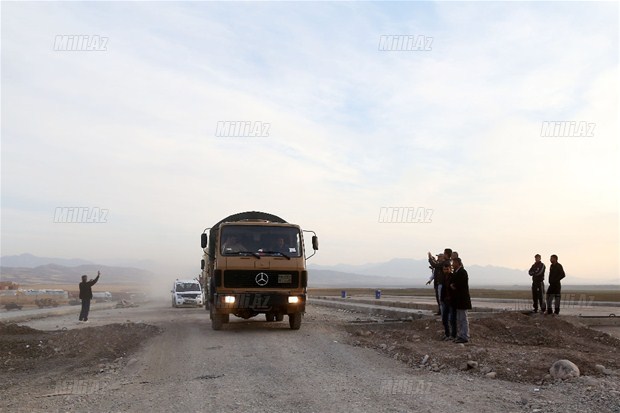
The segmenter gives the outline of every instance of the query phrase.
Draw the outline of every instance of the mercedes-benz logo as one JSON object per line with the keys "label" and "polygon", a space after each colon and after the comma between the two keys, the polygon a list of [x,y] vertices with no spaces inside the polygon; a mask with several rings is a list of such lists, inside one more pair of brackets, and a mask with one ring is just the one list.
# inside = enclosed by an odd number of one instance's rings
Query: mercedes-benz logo
{"label": "mercedes-benz logo", "polygon": [[266,273],[262,272],[256,275],[255,280],[258,285],[262,287],[263,286],[264,286],[268,283],[269,279],[268,275]]}

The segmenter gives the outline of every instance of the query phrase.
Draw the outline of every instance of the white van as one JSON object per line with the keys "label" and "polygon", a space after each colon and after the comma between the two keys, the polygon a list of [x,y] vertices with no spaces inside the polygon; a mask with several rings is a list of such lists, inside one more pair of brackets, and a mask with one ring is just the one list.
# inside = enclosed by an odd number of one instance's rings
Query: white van
{"label": "white van", "polygon": [[173,284],[173,287],[171,291],[172,295],[172,307],[189,306],[196,306],[201,307],[204,303],[204,297],[202,288],[198,280],[181,280],[177,279]]}

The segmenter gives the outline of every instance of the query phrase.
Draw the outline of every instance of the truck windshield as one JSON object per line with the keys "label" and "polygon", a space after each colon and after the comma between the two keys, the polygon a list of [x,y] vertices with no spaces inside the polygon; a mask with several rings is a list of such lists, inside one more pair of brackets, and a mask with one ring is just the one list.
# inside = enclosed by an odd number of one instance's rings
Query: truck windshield
{"label": "truck windshield", "polygon": [[200,287],[198,283],[177,283],[176,287],[176,291],[179,292],[196,291],[200,291]]}
{"label": "truck windshield", "polygon": [[266,255],[292,257],[301,257],[301,245],[299,229],[292,227],[254,226],[245,225],[241,226],[227,225],[221,229],[221,253],[224,255],[239,255],[243,253]]}

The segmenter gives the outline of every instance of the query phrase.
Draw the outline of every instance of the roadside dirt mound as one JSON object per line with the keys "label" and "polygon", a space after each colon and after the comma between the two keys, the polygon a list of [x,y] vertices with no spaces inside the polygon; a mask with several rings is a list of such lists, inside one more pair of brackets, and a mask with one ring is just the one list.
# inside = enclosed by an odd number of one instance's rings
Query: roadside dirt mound
{"label": "roadside dirt mound", "polygon": [[115,324],[71,330],[64,330],[47,332],[13,324],[0,323],[0,365],[5,372],[30,372],[34,373],[59,368],[66,370],[71,370],[83,368],[90,369],[94,366],[100,366],[102,362],[112,361],[124,357],[137,348],[149,338],[160,333],[160,329],[151,325],[140,323],[131,323]]}
{"label": "roadside dirt mound", "polygon": [[[405,323],[387,323],[359,326],[348,326],[347,330],[350,334],[350,344],[378,349],[413,366],[436,371],[447,369],[460,369],[483,375],[489,372],[496,372],[497,378],[517,382],[541,384],[552,363],[559,359],[569,359],[579,366],[582,375],[603,376],[620,369],[620,340],[601,332],[567,322],[563,318],[538,315],[527,315],[519,313],[506,313],[478,319],[470,314],[470,329],[471,341],[464,345],[443,341],[443,327],[439,318],[428,320],[416,320]],[[596,363],[604,366],[608,369],[604,372],[595,368]],[[467,367],[467,361],[474,361],[474,367]],[[422,363],[426,355],[428,360]]]}

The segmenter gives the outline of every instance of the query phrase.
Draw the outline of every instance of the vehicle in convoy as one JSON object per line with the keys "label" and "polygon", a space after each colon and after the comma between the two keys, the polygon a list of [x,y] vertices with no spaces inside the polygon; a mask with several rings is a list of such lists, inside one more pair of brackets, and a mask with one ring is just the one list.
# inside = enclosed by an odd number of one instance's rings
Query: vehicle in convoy
{"label": "vehicle in convoy", "polygon": [[[201,282],[205,286],[207,298],[205,306],[209,313],[213,330],[220,330],[224,324],[228,323],[231,314],[241,318],[247,319],[264,313],[267,321],[281,321],[288,315],[290,328],[296,330],[300,328],[306,302],[308,275],[305,261],[318,251],[318,239],[314,231],[303,230],[297,225],[289,223],[277,216],[262,212],[250,211],[231,215],[218,222],[212,227],[205,229],[201,237],[201,246],[204,252],[201,264]],[[312,233],[312,248],[314,252],[309,256],[305,255],[304,233]]]}
{"label": "vehicle in convoy", "polygon": [[177,279],[174,283],[171,291],[172,295],[172,307],[192,306],[199,307],[204,304],[204,296],[202,288],[198,280],[181,280]]}

